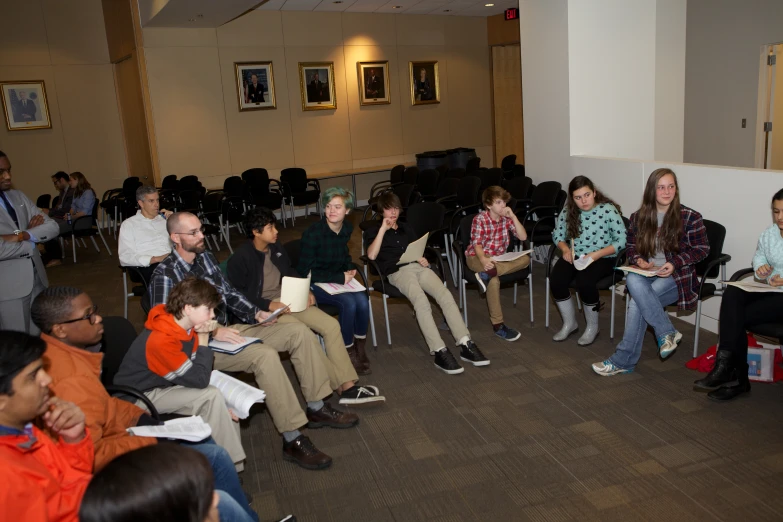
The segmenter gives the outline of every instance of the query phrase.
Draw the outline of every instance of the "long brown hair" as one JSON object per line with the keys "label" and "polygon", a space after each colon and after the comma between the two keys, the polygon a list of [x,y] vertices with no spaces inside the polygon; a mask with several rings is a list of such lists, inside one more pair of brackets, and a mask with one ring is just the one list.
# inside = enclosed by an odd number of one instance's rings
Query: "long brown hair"
{"label": "long brown hair", "polygon": [[573,200],[573,193],[577,190],[587,187],[593,192],[594,196],[595,206],[607,203],[612,205],[617,209],[618,213],[622,214],[620,205],[597,190],[591,180],[585,176],[577,176],[569,182],[568,192],[569,196],[567,200],[565,209],[566,213],[567,234],[569,239],[575,239],[581,235],[580,210]]}
{"label": "long brown hair", "polygon": [[77,185],[74,191],[74,197],[78,197],[82,195],[86,190],[92,190],[91,186],[84,175],[81,172],[77,171],[70,174],[70,179],[77,179]]}
{"label": "long brown hair", "polygon": [[[656,238],[658,241],[658,247],[665,252],[679,253],[679,242],[683,232],[682,227],[681,206],[679,196],[679,187],[676,175],[670,168],[659,168],[652,172],[647,181],[643,196],[642,204],[636,215],[637,238],[636,247],[637,251],[641,257],[646,258],[654,257],[657,249]],[[658,182],[667,174],[673,177],[676,191],[673,199],[664,217],[659,235],[657,217],[658,212],[656,195]]]}

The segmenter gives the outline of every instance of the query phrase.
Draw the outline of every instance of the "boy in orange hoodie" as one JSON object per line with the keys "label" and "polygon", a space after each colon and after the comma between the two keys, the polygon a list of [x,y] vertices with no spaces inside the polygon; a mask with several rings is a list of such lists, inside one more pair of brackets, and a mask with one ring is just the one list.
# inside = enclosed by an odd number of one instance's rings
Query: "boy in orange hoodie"
{"label": "boy in orange hoodie", "polygon": [[[42,340],[22,332],[0,331],[0,520],[35,522],[77,522],[80,503],[91,477],[94,453],[91,439],[86,432],[84,414],[77,406],[52,396],[49,391],[50,378],[45,371],[42,357],[46,347]],[[39,420],[56,441],[31,423]]]}
{"label": "boy in orange hoodie", "polygon": [[175,285],[170,294],[167,303],[155,306],[149,313],[145,326],[145,331],[134,341],[126,354],[114,379],[114,384],[131,386],[144,392],[160,413],[174,413],[186,415],[198,415],[211,426],[213,437],[218,444],[226,449],[234,462],[240,466],[246,457],[241,443],[238,420],[228,409],[221,391],[209,384],[213,363],[213,354],[206,344],[200,346],[198,332],[207,329],[214,318],[214,308],[221,303],[221,296],[211,284],[201,279],[188,278]]}

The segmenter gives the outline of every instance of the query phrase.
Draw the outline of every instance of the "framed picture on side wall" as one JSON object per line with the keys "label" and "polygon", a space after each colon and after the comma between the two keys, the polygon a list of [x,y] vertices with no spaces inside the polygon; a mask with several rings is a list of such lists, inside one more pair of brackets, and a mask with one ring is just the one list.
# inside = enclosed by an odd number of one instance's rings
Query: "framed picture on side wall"
{"label": "framed picture on side wall", "polygon": [[299,62],[299,68],[300,90],[303,111],[331,109],[336,109],[336,104],[334,70],[333,62]]}
{"label": "framed picture on side wall", "polygon": [[2,90],[2,102],[8,131],[43,129],[52,128],[46,95],[44,81],[18,81],[0,82]]}
{"label": "framed picture on side wall", "polygon": [[357,62],[357,71],[359,84],[360,100],[361,105],[391,104],[390,98],[388,61],[378,61],[376,62]]}
{"label": "framed picture on side wall", "polygon": [[271,109],[276,109],[276,101],[274,83],[272,61],[265,62],[235,62],[235,72],[239,111],[245,111]]}
{"label": "framed picture on side wall", "polygon": [[412,105],[434,104],[440,103],[440,92],[438,70],[438,61],[422,61],[420,62],[409,62],[409,68],[411,87],[411,101]]}

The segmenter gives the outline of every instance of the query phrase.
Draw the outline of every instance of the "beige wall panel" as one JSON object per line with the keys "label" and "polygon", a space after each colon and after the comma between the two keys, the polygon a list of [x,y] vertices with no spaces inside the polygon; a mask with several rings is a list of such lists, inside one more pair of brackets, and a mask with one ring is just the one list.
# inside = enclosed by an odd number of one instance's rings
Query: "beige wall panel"
{"label": "beige wall panel", "polygon": [[470,146],[471,148],[475,148],[477,157],[481,158],[480,166],[483,167],[491,168],[496,166],[500,168],[500,161],[496,165],[494,162],[494,149],[491,145],[489,146],[480,146],[474,147]]}
{"label": "beige wall panel", "polygon": [[[360,159],[400,155],[403,151],[400,104],[406,102],[400,91],[400,84],[397,78],[398,72],[397,47],[345,46],[347,96],[350,119],[351,144],[354,159]],[[358,76],[356,63],[360,61],[380,61],[389,60],[391,104],[360,106],[360,80]]]}
{"label": "beige wall panel", "polygon": [[245,47],[256,46],[260,47],[283,46],[282,15],[280,11],[266,11],[254,10],[217,28],[217,42],[220,47],[236,46]]}
{"label": "beige wall panel", "polygon": [[448,17],[441,17],[445,19],[445,25],[446,45],[463,47],[466,46],[473,46],[486,48],[488,44],[487,29],[487,19],[483,17],[447,16]]}
{"label": "beige wall panel", "polygon": [[58,92],[52,67],[0,67],[0,81],[21,79],[44,79],[52,126],[51,130],[47,129],[7,132],[4,116],[0,124],[0,147],[10,158],[13,168],[13,181],[15,188],[22,190],[34,200],[40,193],[54,193],[50,178],[58,170],[69,170],[68,158],[63,137],[63,128],[60,117],[58,98]]}
{"label": "beige wall panel", "polygon": [[[287,76],[285,53],[283,47],[220,47],[220,58],[225,110],[232,169],[233,173],[240,173],[250,168],[261,167],[269,169],[294,166],[294,153],[291,130],[291,119],[288,87],[291,82]],[[238,105],[234,62],[242,61],[272,61],[277,109],[239,112]]]}
{"label": "beige wall panel", "polygon": [[[346,74],[343,55],[343,47],[286,47],[286,74],[290,80],[288,84],[288,94],[291,117],[295,159],[296,166],[306,166],[324,164],[341,164],[345,162],[350,166],[351,158],[351,148],[348,106],[346,92]],[[334,62],[335,83],[337,108],[330,110],[302,111],[298,67],[298,62],[330,62]],[[326,166],[325,170],[330,170],[333,166]],[[286,19],[284,11],[284,24]]]}
{"label": "beige wall panel", "polygon": [[49,65],[51,61],[43,13],[40,0],[32,0],[23,2],[5,1],[0,3],[0,20],[2,20],[2,30],[0,30],[0,65]]}
{"label": "beige wall panel", "polygon": [[[444,149],[449,147],[449,108],[447,52],[444,47],[408,46],[398,46],[398,64],[396,76],[400,91],[400,106],[403,129],[403,147],[404,153],[412,154],[435,149]],[[440,104],[436,104],[412,106],[410,96],[411,81],[409,71],[409,61],[423,61],[437,60],[439,67]],[[431,18],[443,18],[432,16]]]}
{"label": "beige wall panel", "polygon": [[341,46],[343,41],[341,13],[310,12],[298,11],[282,11],[282,18],[283,33],[285,46],[289,47],[300,46]]}
{"label": "beige wall panel", "polygon": [[388,46],[393,46],[397,45],[397,40],[396,19],[399,15],[368,13],[344,13],[342,19],[343,40],[345,45]]}
{"label": "beige wall panel", "polygon": [[439,46],[446,45],[446,19],[451,17],[442,16],[422,15],[398,15],[396,26],[397,28],[397,46]]}
{"label": "beige wall panel", "polygon": [[43,5],[52,64],[56,65],[65,64],[96,64],[109,62],[109,54],[101,0],[44,0]]}
{"label": "beige wall panel", "polygon": [[471,47],[449,48],[448,63],[449,130],[451,147],[471,147],[492,145],[491,90],[490,85],[489,50],[486,45],[482,47]]}
{"label": "beige wall panel", "polygon": [[231,172],[230,159],[226,126],[223,91],[217,47],[171,47],[145,49],[147,69],[161,176],[172,174],[180,176],[191,174],[201,176],[218,175]]}
{"label": "beige wall panel", "polygon": [[217,45],[217,39],[216,30],[211,28],[196,28],[192,29],[176,28],[147,28],[143,30],[143,40],[145,48],[160,47],[213,47]]}
{"label": "beige wall panel", "polygon": [[131,54],[136,47],[131,6],[130,0],[102,0],[104,23],[110,61],[114,63]]}
{"label": "beige wall panel", "polygon": [[120,186],[127,173],[120,118],[115,89],[112,65],[61,66],[54,67],[65,145],[68,152],[68,162],[71,170],[83,172],[99,196],[107,189]]}

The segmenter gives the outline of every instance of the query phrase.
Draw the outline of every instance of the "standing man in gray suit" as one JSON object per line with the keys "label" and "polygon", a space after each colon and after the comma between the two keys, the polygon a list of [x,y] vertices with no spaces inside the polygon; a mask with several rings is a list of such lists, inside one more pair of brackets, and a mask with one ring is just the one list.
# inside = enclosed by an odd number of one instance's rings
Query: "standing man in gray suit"
{"label": "standing man in gray suit", "polygon": [[36,245],[57,237],[59,233],[59,225],[47,216],[22,192],[11,189],[11,164],[7,155],[0,150],[0,330],[24,331],[32,335],[38,335],[40,330],[31,322],[30,311],[32,301],[48,284],[46,272]]}

